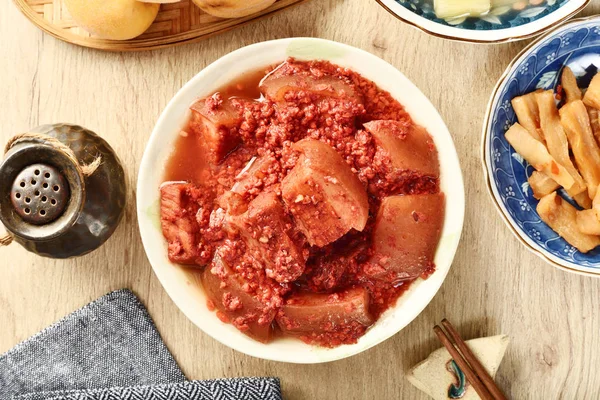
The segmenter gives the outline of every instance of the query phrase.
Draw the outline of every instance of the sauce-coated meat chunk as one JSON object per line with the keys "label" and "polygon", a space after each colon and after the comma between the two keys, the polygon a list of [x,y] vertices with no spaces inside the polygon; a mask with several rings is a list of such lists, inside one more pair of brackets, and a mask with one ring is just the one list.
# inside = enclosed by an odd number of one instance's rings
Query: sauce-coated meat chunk
{"label": "sauce-coated meat chunk", "polygon": [[442,193],[436,194],[391,196],[384,198],[376,218],[376,223],[373,235],[373,249],[374,253],[371,259],[373,266],[373,275],[394,281],[414,279],[422,275],[432,268],[434,255],[440,238],[444,219],[445,199]]}
{"label": "sauce-coated meat chunk", "polygon": [[[311,293],[307,292],[294,294],[288,298],[276,317],[276,321],[284,333],[301,337],[310,342],[314,341],[324,345],[337,345],[336,340],[342,343],[352,343],[361,335],[367,327],[373,324],[374,320],[369,310],[370,295],[368,291],[361,287],[353,287],[337,293],[325,294]],[[334,343],[322,341],[325,337]]]}
{"label": "sauce-coated meat chunk", "polygon": [[369,122],[364,124],[365,130],[371,134],[377,146],[376,163],[382,165],[379,180],[375,180],[369,187],[371,194],[414,194],[437,191],[437,182],[440,174],[439,169],[438,153],[432,138],[425,129],[417,125],[407,125],[396,121],[379,120]]}
{"label": "sauce-coated meat chunk", "polygon": [[413,170],[418,172],[422,175],[437,177],[439,176],[439,164],[437,150],[431,137],[425,129],[417,125],[414,125],[407,129],[401,124],[395,121],[373,121],[368,123],[364,124],[365,129],[375,138],[376,143],[390,154],[392,165],[396,168],[402,170]]}
{"label": "sauce-coated meat chunk", "polygon": [[342,80],[331,76],[324,76],[317,78],[312,76],[300,75],[284,75],[279,77],[277,73],[273,73],[261,82],[260,88],[265,97],[275,102],[286,102],[286,96],[289,92],[300,91],[305,91],[320,97],[332,97],[351,101],[360,104],[362,103],[362,99],[355,89],[353,85]]}
{"label": "sauce-coated meat chunk", "polygon": [[241,195],[253,195],[263,190],[272,184],[279,183],[277,179],[277,173],[280,172],[281,167],[277,161],[273,156],[263,156],[258,158],[254,157],[236,177],[236,182],[231,190]]}
{"label": "sauce-coated meat chunk", "polygon": [[322,247],[336,240],[353,228],[361,232],[364,228],[368,218],[368,200],[366,191],[350,167],[332,147],[320,141],[309,139],[304,139],[294,144],[293,148],[301,154],[295,166],[282,182],[282,195],[299,228],[305,235],[310,244]]}
{"label": "sauce-coated meat chunk", "polygon": [[190,123],[190,127],[193,132],[198,135],[198,139],[207,152],[208,159],[214,164],[219,164],[240,142],[240,138],[238,132],[238,126],[241,122],[242,118],[242,112],[235,106],[231,100],[224,100],[218,93],[208,98],[199,100],[191,106],[192,116]]}
{"label": "sauce-coated meat chunk", "polygon": [[230,322],[237,328],[249,336],[264,343],[268,342],[272,339],[273,329],[272,323],[275,316],[275,310],[267,307],[244,289],[249,286],[244,279],[233,271],[231,267],[225,262],[217,250],[213,262],[204,271],[202,275],[202,283],[210,304],[219,311],[219,318],[225,322]]}
{"label": "sauce-coated meat chunk", "polygon": [[167,182],[160,187],[161,228],[168,243],[168,253],[169,259],[173,262],[183,264],[195,264],[199,256],[199,249],[198,245],[199,237],[199,225],[196,219],[196,213],[199,207],[193,192],[195,188],[193,184],[174,182]]}
{"label": "sauce-coated meat chunk", "polygon": [[279,196],[273,192],[262,192],[249,204],[248,209],[244,214],[229,219],[229,223],[238,230],[254,258],[263,265],[267,276],[279,282],[290,282],[299,278],[305,270],[306,257],[303,253],[302,245],[305,241],[295,237],[291,220],[286,214]]}

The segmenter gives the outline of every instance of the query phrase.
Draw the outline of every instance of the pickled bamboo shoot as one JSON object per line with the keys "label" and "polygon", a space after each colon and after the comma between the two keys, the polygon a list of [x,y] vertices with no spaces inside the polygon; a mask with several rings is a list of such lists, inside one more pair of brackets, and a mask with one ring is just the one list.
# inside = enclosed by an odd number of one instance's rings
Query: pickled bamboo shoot
{"label": "pickled bamboo shoot", "polygon": [[588,191],[584,191],[574,196],[573,197],[573,198],[580,207],[584,209],[591,209],[592,207],[592,201],[588,195]]}
{"label": "pickled bamboo shoot", "polygon": [[516,114],[519,122],[535,139],[543,143],[545,140],[540,125],[540,120],[539,111],[535,95],[535,93],[530,93],[525,95],[513,98],[511,103]]}
{"label": "pickled bamboo shoot", "polygon": [[577,216],[576,219],[577,223],[577,227],[579,231],[585,234],[592,235],[600,235],[600,220],[598,219],[594,210],[583,210],[577,212]]}
{"label": "pickled bamboo shoot", "polygon": [[600,149],[597,144],[592,132],[589,119],[586,108],[582,101],[576,100],[563,106],[560,111],[561,121],[574,154],[575,161],[587,185],[590,198],[594,198],[600,181]]}
{"label": "pickled bamboo shoot", "polygon": [[591,128],[597,143],[600,145],[600,114],[599,110],[596,109],[588,106],[587,108],[588,114],[590,121]]}
{"label": "pickled bamboo shoot", "polygon": [[542,92],[536,92],[536,97],[540,114],[540,124],[543,131],[548,151],[555,161],[567,170],[575,182],[574,187],[569,187],[562,185],[560,181],[556,181],[569,192],[569,195],[574,196],[584,191],[586,187],[583,179],[572,163],[569,152],[569,145],[566,135],[562,126],[552,91],[544,91]]}
{"label": "pickled bamboo shoot", "polygon": [[569,67],[564,67],[561,77],[561,85],[565,93],[566,97],[566,102],[568,103],[573,101],[582,99],[582,93],[579,87],[578,87],[576,78],[572,71]]}
{"label": "pickled bamboo shoot", "polygon": [[561,186],[551,178],[544,174],[538,171],[534,171],[528,180],[530,186],[532,190],[534,197],[538,200],[547,195],[553,192]]}
{"label": "pickled bamboo shoot", "polygon": [[541,199],[537,207],[537,211],[542,220],[570,244],[583,253],[586,253],[600,245],[600,237],[583,233],[579,231],[577,224],[577,209],[556,194],[558,193],[554,192]]}
{"label": "pickled bamboo shoot", "polygon": [[600,74],[596,74],[591,81],[589,86],[583,98],[583,102],[588,106],[598,109],[600,109]]}
{"label": "pickled bamboo shoot", "polygon": [[505,136],[507,140],[524,159],[526,160],[537,170],[544,173],[566,189],[570,189],[575,185],[575,181],[568,171],[553,158],[543,144],[533,138],[525,128],[516,123],[506,132]]}

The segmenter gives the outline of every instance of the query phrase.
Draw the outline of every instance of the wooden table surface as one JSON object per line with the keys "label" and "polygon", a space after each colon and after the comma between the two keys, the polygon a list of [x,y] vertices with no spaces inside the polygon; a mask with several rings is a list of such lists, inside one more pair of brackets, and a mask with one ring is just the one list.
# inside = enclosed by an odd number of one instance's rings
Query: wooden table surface
{"label": "wooden table surface", "polygon": [[[404,377],[406,371],[439,346],[431,327],[447,316],[466,338],[506,333],[512,339],[496,380],[511,399],[600,398],[600,301],[600,280],[561,272],[529,253],[507,229],[491,203],[485,188],[480,160],[481,124],[490,92],[507,64],[528,42],[481,46],[437,39],[401,23],[372,0],[314,0],[220,36],[195,44],[144,53],[108,53],[72,46],[41,32],[25,19],[10,0],[0,1],[0,138],[3,143],[13,135],[43,123],[72,122],[88,127],[110,142],[126,166],[129,189],[126,215],[115,234],[103,247],[87,256],[66,261],[44,259],[29,253],[16,244],[0,250],[0,353],[83,305],[112,290],[129,287],[144,301],[171,351],[189,379],[266,375],[280,376],[286,399],[425,399]],[[162,109],[181,86],[209,63],[240,47],[265,40],[294,36],[312,36],[335,40],[367,50],[396,66],[428,96],[446,121],[458,149],[466,185],[467,211],[461,244],[448,278],[429,306],[407,328],[375,348],[348,359],[322,365],[295,365],[264,361],[235,352],[204,334],[177,309],[155,276],[143,250],[135,215],[135,182],[144,147]],[[590,5],[584,15],[600,10],[600,5]]]}

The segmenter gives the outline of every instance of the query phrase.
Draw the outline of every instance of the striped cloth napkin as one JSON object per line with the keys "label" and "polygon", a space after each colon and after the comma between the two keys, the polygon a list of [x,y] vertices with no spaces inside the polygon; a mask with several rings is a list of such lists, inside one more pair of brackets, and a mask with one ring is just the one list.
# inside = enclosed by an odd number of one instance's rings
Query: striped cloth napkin
{"label": "striped cloth napkin", "polygon": [[275,378],[241,378],[200,381],[186,381],[185,377],[162,340],[145,308],[130,290],[119,290],[106,295],[73,313],[0,356],[0,399],[25,400],[207,400],[282,400],[279,380]]}
{"label": "striped cloth napkin", "polygon": [[275,378],[233,378],[226,379],[199,381],[191,381],[180,383],[146,386],[125,387],[104,389],[80,390],[40,393],[30,394],[13,397],[14,400],[138,400],[270,400],[281,400],[281,396],[279,380]]}

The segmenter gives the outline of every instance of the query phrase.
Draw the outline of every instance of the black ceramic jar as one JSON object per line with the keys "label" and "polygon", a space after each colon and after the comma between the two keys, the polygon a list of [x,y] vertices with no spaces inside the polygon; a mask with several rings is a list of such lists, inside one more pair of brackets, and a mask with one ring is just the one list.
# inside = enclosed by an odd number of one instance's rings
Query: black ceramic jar
{"label": "black ceramic jar", "polygon": [[126,199],[125,175],[122,165],[111,146],[103,139],[94,133],[79,126],[64,124],[40,126],[10,142],[0,169],[0,219],[12,239],[34,253],[51,258],[67,258],[86,254],[101,246],[114,232],[123,215]]}

